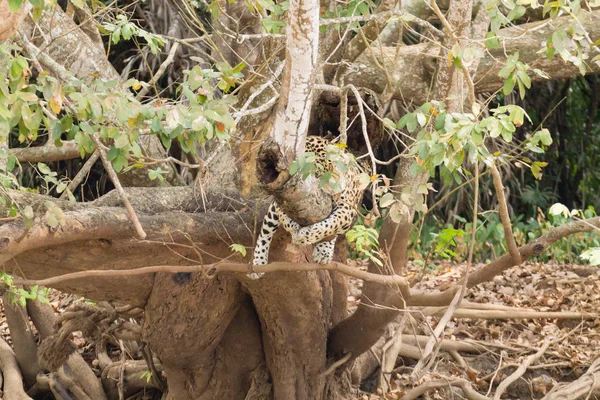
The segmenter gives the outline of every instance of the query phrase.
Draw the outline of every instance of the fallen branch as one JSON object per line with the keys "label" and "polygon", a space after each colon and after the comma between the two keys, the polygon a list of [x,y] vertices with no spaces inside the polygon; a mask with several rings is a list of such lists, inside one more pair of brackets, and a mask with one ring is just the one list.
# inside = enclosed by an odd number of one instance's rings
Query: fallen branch
{"label": "fallen branch", "polygon": [[600,390],[600,358],[597,358],[592,364],[586,373],[576,380],[568,384],[555,386],[542,400],[575,400],[587,395],[589,399],[591,395]]}
{"label": "fallen branch", "polygon": [[[442,339],[441,342],[440,349],[444,351],[456,351],[470,353],[480,353],[486,350],[487,343],[482,342],[480,343],[476,342],[468,343],[464,341],[459,341],[447,339]],[[403,334],[402,338],[403,346],[410,345],[416,345],[420,347],[425,346],[429,339],[429,336],[408,334]]]}
{"label": "fallen branch", "polygon": [[[440,337],[443,333],[447,324],[451,319],[454,313],[457,309],[463,294],[462,290],[456,293],[453,300],[444,312],[440,320],[428,341],[423,352],[423,356],[414,368],[411,376],[415,377],[419,376],[421,370],[425,365],[425,360],[432,352]],[[433,353],[435,358],[436,353]]]}
{"label": "fallen branch", "polygon": [[452,386],[455,386],[460,388],[469,400],[489,400],[489,398],[479,393],[473,389],[470,383],[464,380],[459,379],[455,380],[442,380],[430,381],[408,391],[400,400],[412,400],[418,398],[425,393],[431,390],[445,388]]}
{"label": "fallen branch", "polygon": [[495,394],[492,400],[499,400],[508,387],[514,382],[518,379],[526,372],[528,367],[534,362],[538,360],[546,351],[552,342],[552,341],[546,338],[542,347],[534,354],[526,358],[522,364],[514,372],[501,382],[498,386]]}
{"label": "fallen branch", "polygon": [[[554,319],[579,319],[592,320],[600,317],[600,314],[587,313],[581,312],[550,312],[528,311],[504,310],[483,310],[459,308],[454,313],[453,318],[489,319],[509,320],[517,319],[539,319],[543,318]],[[447,307],[429,307],[422,310],[422,314],[429,316],[441,316],[445,311]]]}

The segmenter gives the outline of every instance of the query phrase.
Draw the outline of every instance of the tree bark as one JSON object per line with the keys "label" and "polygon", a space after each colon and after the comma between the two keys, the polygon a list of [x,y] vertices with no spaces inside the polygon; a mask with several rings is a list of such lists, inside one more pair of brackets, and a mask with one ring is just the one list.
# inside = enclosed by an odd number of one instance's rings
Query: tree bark
{"label": "tree bark", "polygon": [[3,376],[3,394],[6,399],[17,400],[34,400],[26,394],[23,387],[23,379],[14,353],[10,346],[2,339],[0,339],[0,370]]}
{"label": "tree bark", "polygon": [[37,351],[37,347],[29,321],[29,317],[25,309],[10,301],[8,294],[3,294],[2,299],[4,307],[4,311],[10,331],[15,355],[27,386],[30,387],[34,385],[36,381],[36,377],[42,370],[38,363]]}
{"label": "tree bark", "polygon": [[[416,104],[421,104],[431,98],[431,83],[434,76],[435,61],[440,55],[440,46],[433,43],[399,47],[374,47],[372,52],[366,51],[355,61],[359,68],[347,75],[344,82],[353,84],[359,87],[367,87],[381,94],[387,83],[378,63],[386,66],[393,76],[399,77],[394,96],[397,100],[409,99]],[[491,49],[482,57],[473,80],[477,92],[492,92],[502,87],[504,79],[499,77],[498,73],[505,64],[506,56],[518,51],[520,56],[519,60],[530,65],[532,69],[537,68],[549,74],[552,79],[560,79],[579,75],[578,67],[564,61],[556,54],[552,60],[548,60],[545,54],[536,54],[541,49],[540,43],[544,42],[556,30],[577,24],[571,17],[565,16],[552,21],[540,21],[516,26],[499,30],[498,37],[500,44],[500,49]],[[600,39],[600,11],[585,12],[579,20],[593,41]],[[596,63],[588,63],[588,73],[599,72],[600,68]],[[531,74],[532,80],[543,80],[536,74]],[[395,52],[399,52],[398,58]]]}

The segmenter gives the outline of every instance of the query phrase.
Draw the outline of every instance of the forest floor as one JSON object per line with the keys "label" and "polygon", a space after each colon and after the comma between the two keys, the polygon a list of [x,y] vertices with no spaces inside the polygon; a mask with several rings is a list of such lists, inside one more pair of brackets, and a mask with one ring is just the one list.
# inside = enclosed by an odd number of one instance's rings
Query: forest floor
{"label": "forest floor", "polygon": [[[589,266],[528,262],[508,270],[490,282],[483,283],[471,289],[443,331],[443,338],[463,344],[472,344],[481,348],[481,352],[447,351],[443,345],[434,359],[429,361],[417,378],[412,373],[417,361],[408,356],[400,356],[388,381],[392,390],[385,396],[363,393],[359,395],[358,399],[397,399],[407,395],[414,388],[437,384],[445,388],[426,392],[430,399],[466,398],[461,390],[450,389],[442,381],[465,380],[478,392],[492,398],[501,382],[512,374],[530,358],[531,362],[522,375],[509,386],[502,398],[519,399],[540,399],[559,383],[571,382],[581,377],[593,363],[600,353],[600,269]],[[459,281],[465,269],[465,264],[446,264],[436,271],[427,272],[414,289],[442,290]],[[403,343],[416,335],[431,335],[441,318],[432,315],[433,308],[414,309],[404,324]],[[349,304],[355,307],[360,300],[360,282],[353,279]],[[421,274],[422,267],[410,265],[409,274]],[[421,355],[425,346],[413,340]],[[545,351],[539,351],[545,340],[551,342]],[[376,387],[377,372],[373,378],[371,390]],[[518,315],[523,312],[536,313]]]}
{"label": "forest floor", "polygon": [[[402,335],[389,335],[398,341],[402,336],[402,346],[391,374],[380,376],[379,370],[357,390],[357,399],[398,399],[404,396],[418,394],[418,390],[429,385],[440,385],[439,389],[429,390],[423,398],[436,399],[465,398],[463,392],[442,382],[467,382],[478,392],[492,398],[499,384],[512,374],[530,358],[531,362],[522,375],[509,386],[502,398],[519,399],[540,399],[560,382],[571,382],[581,377],[595,361],[600,349],[600,268],[552,263],[526,263],[507,271],[490,282],[483,283],[471,289],[443,331],[443,339],[434,358],[430,357],[418,377],[411,374],[417,362],[415,355],[423,354],[427,338],[436,328],[444,310],[425,308],[415,309],[405,315]],[[465,264],[441,264],[440,269],[422,274],[422,268],[416,265],[409,265],[408,276],[419,276],[420,280],[415,289],[438,290],[443,289],[459,281],[465,269]],[[57,313],[84,299],[52,290],[48,299]],[[73,339],[79,351],[99,376],[93,346],[76,333]],[[349,307],[352,311],[360,302],[362,282],[351,278],[348,302]],[[11,339],[3,312],[0,316],[0,336],[10,344]],[[378,377],[387,381],[389,391],[384,395],[377,393]],[[458,351],[451,350],[448,340],[461,345]],[[545,340],[551,342],[545,351],[539,352]],[[110,355],[116,359],[120,357],[118,347]],[[536,313],[519,316],[520,312]]]}

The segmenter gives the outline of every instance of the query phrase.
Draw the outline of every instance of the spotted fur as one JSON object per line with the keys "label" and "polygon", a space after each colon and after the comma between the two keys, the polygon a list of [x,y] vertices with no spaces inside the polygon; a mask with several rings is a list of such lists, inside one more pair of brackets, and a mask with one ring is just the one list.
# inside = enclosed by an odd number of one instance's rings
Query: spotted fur
{"label": "spotted fur", "polygon": [[[359,181],[360,170],[356,163],[351,163],[346,173],[342,174],[337,171],[334,163],[327,159],[327,146],[331,143],[322,137],[314,136],[308,136],[304,151],[315,153],[316,161],[324,168],[317,173],[318,178],[325,172],[338,173],[342,191],[334,195],[334,208],[331,214],[324,220],[308,226],[302,227],[285,214],[276,202],[272,203],[264,219],[254,251],[253,265],[264,265],[268,263],[268,256],[271,242],[276,230],[281,226],[292,235],[292,243],[299,245],[315,244],[313,251],[313,260],[320,264],[329,264],[332,259],[336,240],[335,236],[346,232],[351,228],[355,221],[357,213],[357,207],[362,198],[362,192]],[[253,273],[248,275],[254,279],[260,278],[264,273]]]}

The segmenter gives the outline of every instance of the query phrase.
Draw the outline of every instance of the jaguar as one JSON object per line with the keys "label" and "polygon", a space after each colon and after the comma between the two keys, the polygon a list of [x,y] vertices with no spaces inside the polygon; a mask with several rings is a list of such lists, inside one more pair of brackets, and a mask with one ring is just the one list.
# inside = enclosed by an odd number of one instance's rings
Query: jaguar
{"label": "jaguar", "polygon": [[[252,265],[264,265],[268,263],[268,258],[271,242],[276,231],[280,225],[292,235],[292,243],[296,245],[309,245],[314,244],[313,258],[316,263],[327,264],[332,261],[336,239],[336,235],[345,233],[351,228],[355,221],[363,194],[359,177],[362,168],[353,160],[347,164],[347,171],[342,172],[328,155],[328,146],[334,144],[321,136],[309,136],[306,141],[305,152],[312,152],[315,156],[315,164],[319,164],[314,175],[318,178],[327,172],[336,177],[341,190],[333,193],[334,205],[332,212],[326,219],[307,226],[301,226],[289,217],[275,201],[272,202],[264,218],[259,236],[254,249]],[[260,278],[264,273],[252,273],[247,275],[254,280]],[[346,150],[341,149],[340,151],[347,156]]]}

